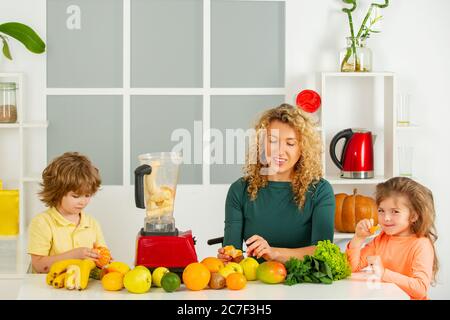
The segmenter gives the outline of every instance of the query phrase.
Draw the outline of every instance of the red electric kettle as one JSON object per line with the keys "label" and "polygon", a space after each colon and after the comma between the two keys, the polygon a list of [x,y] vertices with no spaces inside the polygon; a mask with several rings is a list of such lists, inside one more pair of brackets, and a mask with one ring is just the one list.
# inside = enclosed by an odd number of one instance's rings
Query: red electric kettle
{"label": "red electric kettle", "polygon": [[[374,176],[373,137],[371,132],[363,129],[353,129],[349,128],[338,132],[333,138],[330,144],[330,155],[333,162],[341,171],[341,177],[343,178],[362,179],[373,178]],[[345,138],[345,141],[340,159],[337,158],[335,149],[338,141]]]}

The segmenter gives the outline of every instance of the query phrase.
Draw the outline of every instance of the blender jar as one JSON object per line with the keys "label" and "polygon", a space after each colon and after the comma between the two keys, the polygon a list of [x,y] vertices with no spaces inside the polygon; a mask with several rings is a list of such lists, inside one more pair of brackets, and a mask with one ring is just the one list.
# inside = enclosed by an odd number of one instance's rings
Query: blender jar
{"label": "blender jar", "polygon": [[165,233],[176,232],[175,221],[173,214],[176,190],[178,179],[179,168],[182,158],[179,153],[171,152],[160,152],[158,153],[150,153],[139,155],[140,166],[135,171],[136,177],[135,190],[136,202],[137,206],[146,209],[146,216],[144,224],[144,232]]}

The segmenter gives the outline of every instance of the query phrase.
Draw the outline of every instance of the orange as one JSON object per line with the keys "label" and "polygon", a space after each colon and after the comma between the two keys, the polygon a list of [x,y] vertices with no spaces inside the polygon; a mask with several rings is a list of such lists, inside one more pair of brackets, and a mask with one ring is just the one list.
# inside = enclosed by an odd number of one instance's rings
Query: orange
{"label": "orange", "polygon": [[239,290],[243,289],[246,285],[247,281],[245,276],[243,274],[239,273],[231,273],[226,279],[226,287],[232,290]]}
{"label": "orange", "polygon": [[112,291],[117,291],[122,289],[123,287],[123,274],[119,272],[110,272],[104,275],[102,279],[101,280],[102,285],[105,290]]}
{"label": "orange", "polygon": [[183,282],[188,289],[195,291],[201,290],[205,288],[208,284],[210,280],[211,274],[208,268],[204,264],[196,262],[197,263],[192,263],[187,266],[184,270],[182,276]]}
{"label": "orange", "polygon": [[224,267],[223,261],[215,257],[206,257],[208,258],[204,258],[201,262],[203,264],[208,268],[211,273],[216,272],[220,271],[218,270]]}

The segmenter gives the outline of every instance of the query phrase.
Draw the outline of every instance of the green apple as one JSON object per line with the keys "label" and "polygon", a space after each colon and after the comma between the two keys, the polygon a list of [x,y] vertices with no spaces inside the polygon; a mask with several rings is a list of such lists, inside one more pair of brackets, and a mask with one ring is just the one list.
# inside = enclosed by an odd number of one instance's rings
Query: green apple
{"label": "green apple", "polygon": [[244,272],[242,267],[240,264],[233,262],[228,262],[223,268],[219,269],[219,274],[223,276],[225,279],[229,274],[234,273],[239,273],[243,274]]}
{"label": "green apple", "polygon": [[146,268],[139,268],[137,267],[132,270],[126,273],[123,280],[125,288],[130,292],[135,293],[144,293],[150,290],[152,279],[150,271]]}
{"label": "green apple", "polygon": [[259,264],[257,260],[251,257],[248,257],[244,259],[238,264],[240,264],[243,270],[244,275],[248,281],[252,281],[257,279],[256,273],[257,267],[258,269]]}

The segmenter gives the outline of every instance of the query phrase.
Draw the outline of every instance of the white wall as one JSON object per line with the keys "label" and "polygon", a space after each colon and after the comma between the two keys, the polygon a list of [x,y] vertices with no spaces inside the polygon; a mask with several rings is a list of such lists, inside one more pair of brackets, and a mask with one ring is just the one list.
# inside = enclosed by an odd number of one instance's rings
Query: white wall
{"label": "white wall", "polygon": [[[450,114],[450,104],[447,94],[450,83],[450,21],[446,15],[450,10],[450,0],[431,0],[426,3],[418,0],[392,0],[390,6],[382,11],[384,18],[381,34],[375,34],[367,43],[374,52],[374,70],[397,72],[399,91],[410,91],[413,95],[413,119],[421,125],[415,137],[416,153],[415,170],[417,177],[433,191],[435,199],[439,240],[437,246],[441,266],[438,285],[430,290],[430,297],[436,299],[450,299],[450,259],[447,253],[450,242],[450,237],[444,226],[450,225],[450,202],[447,195],[447,184],[450,179],[448,168],[450,161],[448,121]],[[342,0],[287,0],[287,51],[286,68],[287,102],[293,103],[294,95],[301,89],[318,89],[318,71],[337,71],[337,54],[345,44],[345,38],[348,34],[348,25],[346,15],[340,11]],[[134,243],[137,232],[143,223],[144,214],[134,207],[133,190],[126,187],[104,187],[92,201],[87,210],[101,222],[108,243],[116,259],[132,262],[134,254]],[[197,249],[200,258],[214,254],[217,246],[207,247],[206,239],[222,235],[226,186],[212,186],[182,187],[177,192],[175,219],[180,230],[191,229],[198,240]],[[0,57],[0,72],[24,72],[26,76],[26,101],[34,119],[45,119],[45,56],[30,55],[18,42],[11,42],[11,51],[15,59],[12,63]],[[0,22],[20,21],[32,26],[40,35],[45,35],[45,0],[18,0],[12,1],[0,0]],[[31,191],[26,199],[28,219],[43,208]],[[355,16],[358,26],[366,9],[360,9]],[[36,156],[36,160],[45,158],[45,146]],[[360,8],[366,8],[371,1],[360,0]],[[38,160],[34,165],[43,169],[44,161]]]}

